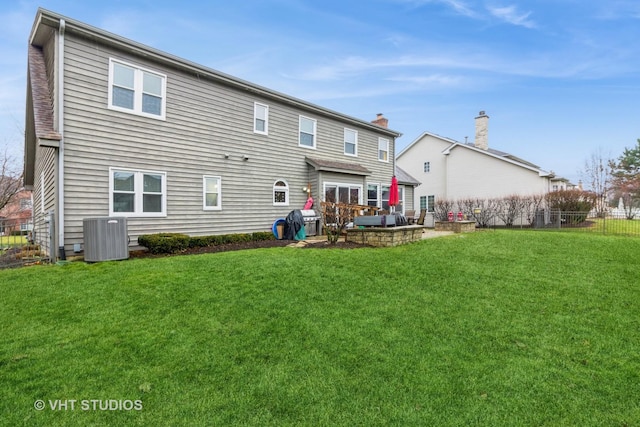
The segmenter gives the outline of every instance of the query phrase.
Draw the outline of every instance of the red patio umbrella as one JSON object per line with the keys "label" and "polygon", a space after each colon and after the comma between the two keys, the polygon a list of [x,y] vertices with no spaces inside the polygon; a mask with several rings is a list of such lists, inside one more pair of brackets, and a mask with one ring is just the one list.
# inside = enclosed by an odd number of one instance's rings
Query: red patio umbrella
{"label": "red patio umbrella", "polygon": [[389,206],[391,206],[395,207],[399,202],[399,197],[398,182],[396,177],[395,175],[392,177],[389,196]]}

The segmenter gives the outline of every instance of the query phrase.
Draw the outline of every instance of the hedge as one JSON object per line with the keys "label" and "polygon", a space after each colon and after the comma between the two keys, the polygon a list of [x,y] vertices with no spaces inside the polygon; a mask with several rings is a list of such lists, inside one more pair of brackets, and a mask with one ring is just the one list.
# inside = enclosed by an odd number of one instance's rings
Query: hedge
{"label": "hedge", "polygon": [[175,233],[161,233],[138,236],[138,244],[147,248],[151,254],[171,254],[181,252],[189,248],[196,248],[214,246],[233,243],[257,241],[274,240],[275,238],[271,232],[257,232],[253,233],[233,234],[222,235],[200,236],[189,236],[185,234]]}

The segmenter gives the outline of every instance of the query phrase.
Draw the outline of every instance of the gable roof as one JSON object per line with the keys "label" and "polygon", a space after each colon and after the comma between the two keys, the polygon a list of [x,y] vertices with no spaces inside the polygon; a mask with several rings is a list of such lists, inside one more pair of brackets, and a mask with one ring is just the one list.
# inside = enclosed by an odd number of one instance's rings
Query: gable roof
{"label": "gable roof", "polygon": [[53,104],[47,75],[44,54],[41,48],[29,44],[28,55],[27,91],[26,107],[24,156],[25,158],[23,180],[24,185],[28,187],[32,186],[34,181],[34,172],[33,167],[35,160],[35,148],[38,141],[42,143],[46,141],[46,145],[57,146],[63,137],[55,130],[54,123]]}
{"label": "gable roof", "polygon": [[539,166],[508,153],[490,148],[486,150],[477,147],[472,143],[462,143],[452,139],[429,132],[423,132],[417,139],[413,141],[396,156],[396,160],[404,154],[412,147],[420,141],[426,136],[430,136],[442,140],[442,141],[450,144],[447,148],[442,151],[442,154],[447,155],[453,150],[459,147],[463,149],[468,149],[483,155],[490,156],[499,160],[504,161],[529,170],[537,172],[541,176],[547,176],[552,177],[553,173],[547,172],[543,170]]}

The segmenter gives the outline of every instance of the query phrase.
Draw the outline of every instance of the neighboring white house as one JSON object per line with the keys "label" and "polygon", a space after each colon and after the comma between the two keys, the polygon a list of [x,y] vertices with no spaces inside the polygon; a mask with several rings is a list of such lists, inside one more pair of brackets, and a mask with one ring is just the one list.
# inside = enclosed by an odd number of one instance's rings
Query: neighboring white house
{"label": "neighboring white house", "polygon": [[414,189],[414,206],[432,212],[437,199],[458,200],[471,197],[485,199],[502,197],[516,194],[525,196],[543,194],[553,190],[552,179],[557,184],[565,181],[556,179],[553,173],[542,170],[539,166],[507,153],[493,149],[488,147],[488,116],[482,110],[476,119],[476,135],[474,143],[463,143],[428,132],[423,133],[396,156],[396,164],[422,183]]}

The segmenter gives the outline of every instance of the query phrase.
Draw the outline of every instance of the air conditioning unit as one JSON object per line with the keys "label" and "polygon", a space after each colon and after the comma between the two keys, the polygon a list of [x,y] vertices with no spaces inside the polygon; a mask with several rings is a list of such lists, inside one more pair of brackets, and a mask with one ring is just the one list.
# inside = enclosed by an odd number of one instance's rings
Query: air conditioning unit
{"label": "air conditioning unit", "polygon": [[83,218],[84,247],[84,260],[87,262],[93,262],[113,260],[120,260],[129,258],[127,220],[123,217],[102,217],[98,218]]}

